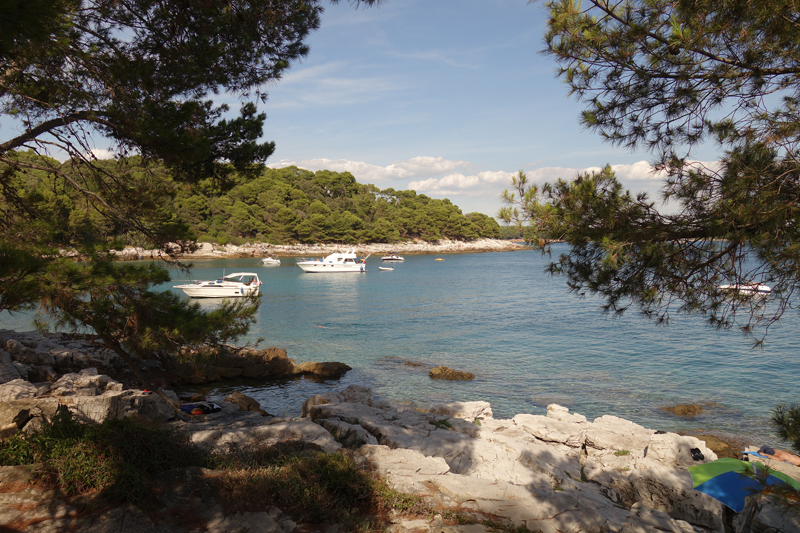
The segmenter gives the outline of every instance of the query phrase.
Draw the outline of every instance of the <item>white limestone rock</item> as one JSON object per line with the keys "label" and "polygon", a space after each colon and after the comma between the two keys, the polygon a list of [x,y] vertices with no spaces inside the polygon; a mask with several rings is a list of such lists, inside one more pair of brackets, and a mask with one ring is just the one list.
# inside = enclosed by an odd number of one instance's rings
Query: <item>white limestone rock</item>
{"label": "white limestone rock", "polygon": [[598,418],[586,427],[586,432],[585,436],[588,455],[598,454],[602,455],[611,454],[621,450],[636,451],[642,451],[647,447],[654,432],[630,421],[614,416],[606,415]]}
{"label": "white limestone rock", "polygon": [[581,448],[585,443],[588,423],[584,422],[580,422],[564,421],[540,415],[518,414],[512,419],[515,424],[537,438],[546,442],[559,443],[575,448]]}
{"label": "white limestone rock", "polygon": [[449,417],[458,418],[473,422],[477,419],[482,420],[492,418],[493,414],[490,403],[485,401],[473,401],[471,402],[454,402],[443,404],[437,404],[430,407],[428,412],[438,415],[445,415]]}
{"label": "white limestone rock", "polygon": [[704,441],[692,436],[682,436],[675,433],[666,433],[662,434],[652,434],[646,448],[647,452],[645,457],[649,461],[654,461],[661,464],[683,467],[694,466],[697,462],[692,457],[690,449],[698,448],[704,456],[706,462],[716,460],[718,457],[711,449],[706,446]]}
{"label": "white limestone rock", "polygon": [[42,392],[42,387],[31,383],[21,378],[19,378],[0,384],[0,402],[7,402],[13,400],[28,398],[32,398],[38,395]]}
{"label": "white limestone rock", "polygon": [[560,421],[571,422],[586,422],[587,420],[585,416],[580,414],[574,414],[570,413],[568,408],[555,404],[551,404],[547,406],[546,417],[555,419]]}
{"label": "white limestone rock", "polygon": [[315,421],[334,436],[336,440],[345,446],[355,448],[368,444],[377,445],[378,443],[377,439],[360,426],[351,424],[338,420],[321,419]]}
{"label": "white limestone rock", "polygon": [[108,391],[123,391],[123,385],[115,381],[108,376],[98,374],[97,368],[86,368],[77,373],[73,373],[65,374],[50,386],[50,395],[58,397],[67,396],[96,396]]}
{"label": "white limestone rock", "polygon": [[307,419],[289,420],[269,420],[254,411],[238,411],[224,418],[205,422],[195,422],[187,425],[184,421],[174,422],[174,426],[190,433],[190,440],[195,443],[224,451],[230,446],[234,446],[246,448],[252,446],[270,446],[290,440],[300,441],[323,451],[330,452],[343,448],[328,431]]}
{"label": "white limestone rock", "polygon": [[673,520],[670,516],[665,513],[645,507],[640,502],[632,506],[631,511],[625,523],[619,533],[656,533],[660,532],[679,533],[695,533],[695,529],[688,522]]}

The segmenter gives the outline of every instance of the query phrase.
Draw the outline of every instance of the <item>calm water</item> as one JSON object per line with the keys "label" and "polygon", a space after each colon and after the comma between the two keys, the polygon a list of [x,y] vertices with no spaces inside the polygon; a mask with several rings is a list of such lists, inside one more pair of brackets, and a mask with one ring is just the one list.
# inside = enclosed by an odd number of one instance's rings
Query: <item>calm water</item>
{"label": "calm water", "polygon": [[[796,385],[800,374],[797,334],[798,316],[787,314],[782,323],[770,330],[765,349],[751,349],[751,342],[736,331],[719,331],[705,326],[700,317],[674,317],[668,327],[658,327],[633,313],[614,319],[598,312],[599,300],[580,299],[568,293],[562,280],[542,273],[547,259],[535,251],[525,252],[443,255],[444,262],[437,262],[432,255],[406,256],[405,263],[394,263],[392,272],[379,271],[380,259],[370,258],[366,274],[304,274],[289,257],[280,267],[261,267],[257,259],[195,260],[192,279],[214,279],[224,272],[256,271],[262,280],[262,305],[251,337],[241,340],[285,348],[294,361],[341,361],[354,368],[340,380],[321,383],[300,379],[267,384],[237,384],[208,391],[211,399],[220,399],[235,388],[257,399],[267,411],[277,415],[299,415],[303,400],[316,393],[340,390],[351,384],[369,385],[382,398],[426,407],[432,402],[489,400],[496,418],[508,418],[518,413],[544,414],[547,404],[558,403],[591,418],[610,413],[654,429],[675,430],[713,429],[772,443],[776,441],[768,419],[775,404],[798,402]],[[430,380],[428,369],[440,365],[476,374],[474,382]],[[684,403],[703,403],[704,413],[692,419],[678,419],[660,407]],[[1,328],[26,329],[3,318]],[[215,301],[205,300],[202,305],[215,306]]]}

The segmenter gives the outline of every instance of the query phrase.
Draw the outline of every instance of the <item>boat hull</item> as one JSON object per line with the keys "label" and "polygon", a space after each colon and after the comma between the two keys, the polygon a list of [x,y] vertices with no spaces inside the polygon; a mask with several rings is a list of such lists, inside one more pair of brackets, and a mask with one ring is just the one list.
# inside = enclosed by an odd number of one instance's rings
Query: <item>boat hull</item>
{"label": "boat hull", "polygon": [[319,261],[310,261],[306,262],[298,262],[297,264],[305,273],[355,273],[366,272],[366,266],[364,263],[352,264],[340,264],[326,263]]}
{"label": "boat hull", "polygon": [[261,282],[256,273],[248,272],[240,272],[225,276],[214,281],[195,281],[194,283],[174,286],[173,287],[182,291],[188,296],[192,298],[237,298],[259,293]]}
{"label": "boat hull", "polygon": [[184,285],[174,287],[182,290],[188,296],[194,298],[224,298],[243,297],[253,293],[259,293],[259,287],[248,288],[230,287],[212,287],[200,285]]}
{"label": "boat hull", "polygon": [[771,292],[771,288],[769,286],[757,284],[741,284],[737,285],[723,285],[719,287],[723,290],[728,290],[737,291],[741,293],[750,294],[767,294]]}
{"label": "boat hull", "polygon": [[354,251],[348,251],[343,253],[339,252],[333,253],[322,259],[301,260],[295,263],[306,273],[355,273],[366,272],[366,258],[359,260]]}

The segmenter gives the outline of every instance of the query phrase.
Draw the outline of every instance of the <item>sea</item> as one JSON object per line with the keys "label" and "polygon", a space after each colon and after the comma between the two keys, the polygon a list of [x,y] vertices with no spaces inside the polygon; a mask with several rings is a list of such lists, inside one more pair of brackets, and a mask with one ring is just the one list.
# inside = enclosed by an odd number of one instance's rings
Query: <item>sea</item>
{"label": "sea", "polygon": [[[370,386],[378,398],[422,409],[441,402],[488,400],[495,418],[510,418],[519,413],[545,414],[548,404],[558,404],[592,419],[605,415],[618,416],[655,430],[716,433],[780,447],[770,418],[776,405],[797,403],[800,374],[800,344],[797,311],[789,311],[769,331],[763,347],[753,348],[753,341],[736,330],[720,330],[708,326],[700,316],[673,315],[666,326],[658,326],[632,309],[617,318],[601,312],[601,299],[571,295],[564,279],[543,272],[550,259],[534,249],[527,251],[405,256],[404,263],[382,263],[379,257],[369,257],[365,273],[308,274],[295,265],[295,258],[283,258],[281,266],[262,266],[258,258],[194,260],[190,275],[175,270],[172,281],[159,289],[181,292],[171,287],[189,279],[217,279],[222,273],[257,272],[261,280],[261,304],[254,327],[236,344],[283,348],[296,363],[334,361],[353,367],[341,379],[321,381],[303,377],[265,382],[234,381],[196,390],[215,402],[236,389],[260,402],[263,409],[276,416],[300,416],[303,402],[315,394],[340,391],[350,385]],[[472,381],[431,380],[428,370],[441,365],[476,375]],[[30,331],[28,315],[0,316],[0,328]],[[663,408],[681,404],[700,404],[703,409],[697,417],[679,417]],[[219,300],[197,300],[204,308],[215,308]]]}

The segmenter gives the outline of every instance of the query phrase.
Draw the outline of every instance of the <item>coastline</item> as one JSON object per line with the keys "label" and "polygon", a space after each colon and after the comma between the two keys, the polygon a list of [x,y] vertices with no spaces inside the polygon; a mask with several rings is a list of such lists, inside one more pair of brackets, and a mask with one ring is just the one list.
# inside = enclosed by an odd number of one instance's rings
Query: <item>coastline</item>
{"label": "coastline", "polygon": [[[417,240],[400,243],[346,244],[301,244],[275,245],[267,243],[246,243],[241,245],[204,243],[197,243],[198,249],[192,253],[175,255],[181,259],[198,259],[264,257],[268,256],[287,257],[323,256],[331,253],[348,250],[354,250],[361,256],[385,254],[392,253],[412,255],[499,252],[521,251],[531,249],[518,241],[495,239],[482,239],[466,242],[443,239],[433,243]],[[122,250],[113,252],[122,260],[157,259],[161,256],[157,250],[146,250],[142,248],[128,247]]]}

